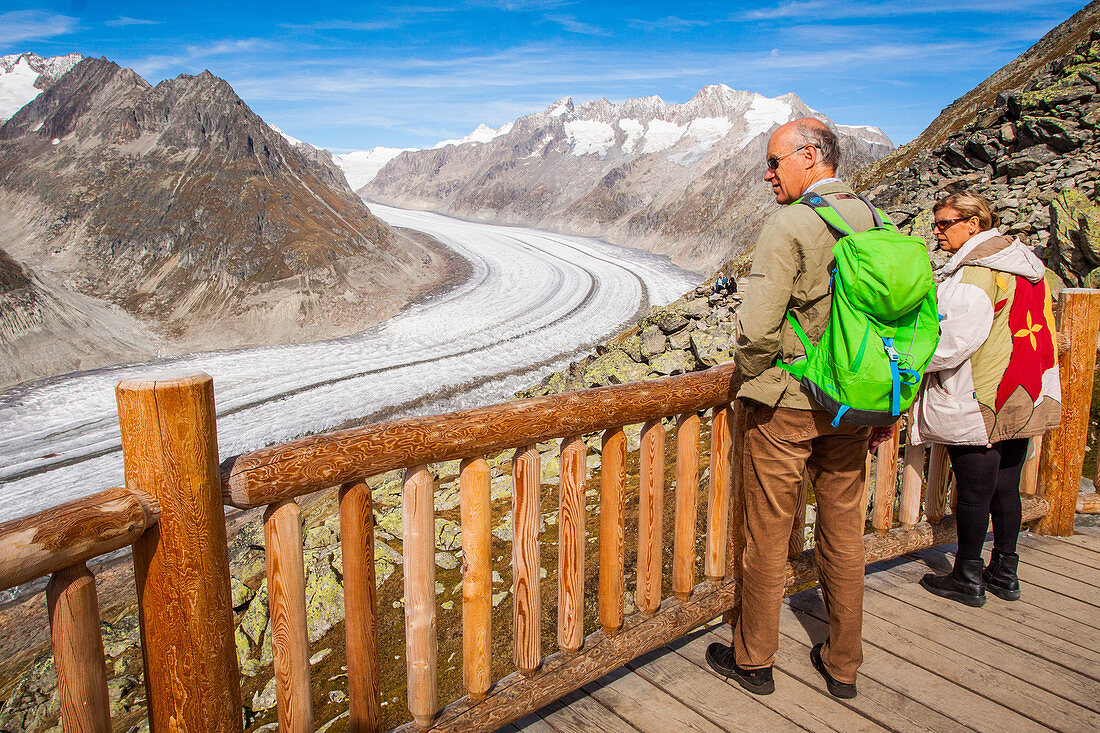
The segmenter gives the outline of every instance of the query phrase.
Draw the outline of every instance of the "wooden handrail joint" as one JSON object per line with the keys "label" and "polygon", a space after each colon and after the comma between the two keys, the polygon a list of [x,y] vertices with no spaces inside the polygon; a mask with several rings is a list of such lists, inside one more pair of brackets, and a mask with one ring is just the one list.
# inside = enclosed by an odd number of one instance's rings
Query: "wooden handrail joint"
{"label": "wooden handrail joint", "polygon": [[160,515],[160,506],[154,497],[140,490],[123,488],[113,488],[59,505],[33,515],[16,519],[0,524],[0,556],[5,559],[0,565],[0,590],[7,589],[130,545],[147,530],[156,524]]}

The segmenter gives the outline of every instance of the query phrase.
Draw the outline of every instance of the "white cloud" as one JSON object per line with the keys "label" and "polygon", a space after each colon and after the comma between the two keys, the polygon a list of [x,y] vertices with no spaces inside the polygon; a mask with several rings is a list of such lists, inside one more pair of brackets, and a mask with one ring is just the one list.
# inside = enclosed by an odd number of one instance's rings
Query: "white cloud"
{"label": "white cloud", "polygon": [[158,21],[146,19],[133,18],[128,16],[120,16],[114,20],[108,21],[104,24],[113,27],[143,25],[158,25],[162,23],[162,21]]}
{"label": "white cloud", "polygon": [[474,7],[486,7],[513,12],[534,12],[554,9],[575,4],[575,0],[469,0],[468,5]]}
{"label": "white cloud", "polygon": [[650,20],[646,19],[630,19],[626,21],[628,25],[648,31],[663,31],[682,32],[708,26],[726,21],[723,19],[709,19],[705,20],[695,19],[685,19],[674,15]]}
{"label": "white cloud", "polygon": [[800,19],[809,22],[817,22],[825,20],[886,18],[946,13],[988,13],[1004,15],[1022,12],[1034,13],[1037,7],[1032,0],[928,0],[916,4],[908,0],[889,0],[872,3],[840,3],[829,0],[786,0],[771,7],[761,7],[741,13],[740,18],[744,20]]}
{"label": "white cloud", "polygon": [[77,18],[39,10],[21,10],[0,13],[0,45],[10,45],[32,40],[38,40],[73,33],[78,29],[79,22]]}
{"label": "white cloud", "polygon": [[580,21],[571,16],[566,16],[554,14],[545,14],[543,18],[560,26],[565,30],[574,33],[592,36],[608,36],[612,35],[609,31],[594,25]]}
{"label": "white cloud", "polygon": [[270,44],[260,39],[218,40],[207,44],[185,46],[180,53],[173,54],[153,55],[130,62],[124,63],[146,78],[154,77],[162,71],[181,68],[185,71],[198,71],[200,67],[208,68],[215,64],[208,63],[213,59],[242,54],[253,54],[259,50],[269,48]]}
{"label": "white cloud", "polygon": [[365,31],[388,30],[397,28],[407,24],[407,20],[394,18],[386,19],[363,21],[333,20],[317,21],[306,24],[279,24],[283,27],[296,30],[332,30]]}

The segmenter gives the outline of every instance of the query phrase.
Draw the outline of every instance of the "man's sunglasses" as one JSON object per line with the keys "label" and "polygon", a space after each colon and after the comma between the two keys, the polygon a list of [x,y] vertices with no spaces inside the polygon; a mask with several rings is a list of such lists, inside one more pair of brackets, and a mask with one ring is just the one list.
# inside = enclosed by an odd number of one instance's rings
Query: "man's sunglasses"
{"label": "man's sunglasses", "polygon": [[933,230],[937,230],[943,232],[950,227],[960,222],[968,220],[973,217],[968,216],[958,217],[959,218],[940,220],[933,220],[932,225]]}
{"label": "man's sunglasses", "polygon": [[766,159],[766,163],[769,169],[773,170],[777,169],[781,160],[802,150],[807,147],[817,147],[812,144],[805,144],[785,154],[778,156],[771,156]]}

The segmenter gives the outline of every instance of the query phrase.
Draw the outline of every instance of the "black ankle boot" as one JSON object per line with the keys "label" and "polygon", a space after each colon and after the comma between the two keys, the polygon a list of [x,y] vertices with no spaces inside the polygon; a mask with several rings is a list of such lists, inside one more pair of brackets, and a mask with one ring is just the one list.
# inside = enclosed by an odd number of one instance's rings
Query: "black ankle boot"
{"label": "black ankle boot", "polygon": [[990,563],[982,574],[982,580],[986,589],[1003,600],[1012,601],[1018,600],[1021,596],[1017,574],[1019,555],[1015,553],[1003,553],[993,548]]}
{"label": "black ankle boot", "polygon": [[981,607],[986,601],[982,580],[983,565],[981,559],[961,559],[956,557],[952,572],[945,576],[938,576],[933,573],[925,574],[919,582],[925,589],[934,594],[970,606]]}
{"label": "black ankle boot", "polygon": [[705,654],[706,661],[713,670],[727,678],[734,678],[745,690],[758,695],[766,695],[774,692],[774,683],[772,667],[753,669],[743,669],[736,664],[733,646],[716,642],[709,645]]}

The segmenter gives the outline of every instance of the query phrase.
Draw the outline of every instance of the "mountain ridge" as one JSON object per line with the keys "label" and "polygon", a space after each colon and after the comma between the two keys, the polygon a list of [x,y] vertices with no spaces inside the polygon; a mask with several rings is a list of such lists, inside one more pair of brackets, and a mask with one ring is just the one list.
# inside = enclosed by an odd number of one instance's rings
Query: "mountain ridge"
{"label": "mountain ridge", "polygon": [[[829,119],[804,104],[794,93],[772,98],[718,84],[705,86],[685,103],[668,104],[655,95],[612,103],[603,98],[577,105],[568,96],[482,136],[484,140],[396,154],[359,193],[369,200],[412,208],[424,208],[475,220],[532,226],[568,233],[593,236],[670,256],[678,265],[708,273],[751,245],[749,233],[772,205],[759,181],[767,131],[801,115]],[[850,169],[892,150],[892,142],[875,127],[837,127]]]}

